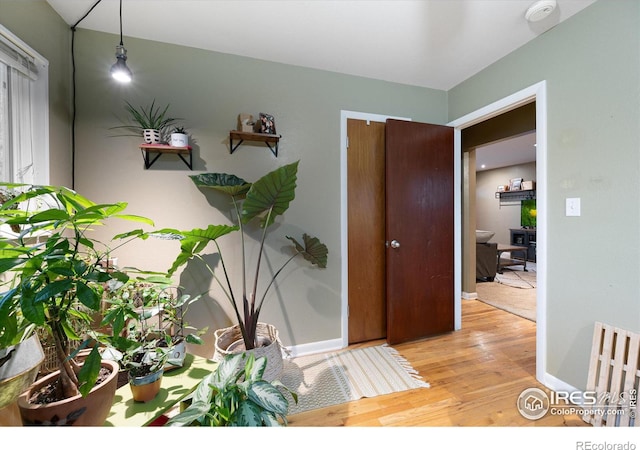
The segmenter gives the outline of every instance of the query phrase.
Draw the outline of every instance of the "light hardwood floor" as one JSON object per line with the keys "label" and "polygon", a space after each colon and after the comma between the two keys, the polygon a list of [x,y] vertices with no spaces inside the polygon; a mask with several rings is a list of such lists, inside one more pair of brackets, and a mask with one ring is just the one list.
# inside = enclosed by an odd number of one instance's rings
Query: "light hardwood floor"
{"label": "light hardwood floor", "polygon": [[[583,427],[588,425],[577,416],[547,415],[539,420],[531,421],[521,416],[516,407],[517,398],[524,389],[535,387],[546,389],[535,380],[535,355],[536,327],[535,323],[474,300],[464,300],[462,306],[462,330],[418,341],[392,346],[407,359],[431,387],[371,398],[289,416],[289,427],[380,427],[450,426],[483,427],[500,426]],[[353,347],[381,344],[377,341]]]}

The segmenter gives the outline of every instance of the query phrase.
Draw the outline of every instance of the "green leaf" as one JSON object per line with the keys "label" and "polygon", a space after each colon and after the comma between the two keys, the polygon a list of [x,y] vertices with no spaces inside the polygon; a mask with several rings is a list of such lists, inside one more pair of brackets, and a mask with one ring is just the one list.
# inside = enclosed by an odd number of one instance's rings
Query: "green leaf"
{"label": "green leaf", "polygon": [[241,178],[240,178],[235,175],[223,173],[203,173],[205,174],[192,175],[190,177],[196,186],[201,187],[211,188],[235,197],[240,197],[245,195],[252,185]]}
{"label": "green leaf", "polygon": [[258,406],[251,402],[242,402],[239,406],[235,416],[237,426],[250,426],[255,427],[262,426],[261,410]]}
{"label": "green leaf", "polygon": [[37,302],[41,302],[49,299],[54,297],[59,294],[69,291],[72,287],[73,284],[71,279],[64,279],[62,280],[53,282],[47,285],[37,293],[35,300]]}
{"label": "green leaf", "polygon": [[283,214],[288,208],[290,203],[295,197],[295,190],[296,186],[298,161],[279,168],[265,175],[253,184],[247,193],[242,209],[241,217],[242,223],[247,223],[257,216],[263,215],[261,223],[261,227],[267,227],[272,224],[277,216]]}
{"label": "green leaf", "polygon": [[201,401],[194,401],[183,411],[169,419],[165,426],[190,426],[208,413],[210,406],[209,402]]}
{"label": "green leaf", "polygon": [[76,295],[79,301],[86,306],[91,309],[95,311],[99,310],[101,297],[96,291],[82,281],[78,280],[76,283]]}
{"label": "green leaf", "polygon": [[254,382],[248,391],[248,395],[249,399],[265,410],[272,412],[279,415],[286,415],[288,411],[288,402],[281,392],[274,386],[270,383],[264,380],[260,380]]}
{"label": "green leaf", "polygon": [[286,238],[293,242],[296,249],[305,259],[321,268],[326,268],[327,263],[328,251],[326,245],[320,242],[318,238],[314,237],[311,237],[305,233],[303,236],[303,240],[304,246],[300,244],[297,240],[289,236]]}
{"label": "green leaf", "polygon": [[94,347],[84,362],[78,374],[79,386],[79,390],[83,397],[86,397],[92,388],[94,387],[98,377],[101,366],[101,356],[98,350],[98,347]]}

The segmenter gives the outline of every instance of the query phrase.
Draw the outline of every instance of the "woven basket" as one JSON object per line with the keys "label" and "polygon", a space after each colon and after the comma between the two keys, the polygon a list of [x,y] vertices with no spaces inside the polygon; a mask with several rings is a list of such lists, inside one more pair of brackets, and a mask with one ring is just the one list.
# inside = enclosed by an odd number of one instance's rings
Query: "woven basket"
{"label": "woven basket", "polygon": [[257,339],[260,346],[252,350],[246,351],[242,337],[241,331],[238,325],[227,328],[216,330],[214,334],[215,338],[215,348],[213,360],[218,362],[228,355],[242,352],[253,353],[256,358],[266,355],[267,363],[263,377],[267,381],[273,381],[279,377],[282,371],[283,363],[281,345],[277,329],[272,325],[259,322],[257,326]]}

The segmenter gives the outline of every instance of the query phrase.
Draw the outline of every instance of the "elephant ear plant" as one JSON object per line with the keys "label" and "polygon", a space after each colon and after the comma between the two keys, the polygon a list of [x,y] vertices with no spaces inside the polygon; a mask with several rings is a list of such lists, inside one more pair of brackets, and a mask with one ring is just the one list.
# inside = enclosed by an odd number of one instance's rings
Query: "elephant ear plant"
{"label": "elephant ear plant", "polygon": [[[234,175],[219,173],[206,173],[189,177],[199,187],[212,189],[230,196],[237,221],[237,225],[210,225],[205,229],[193,229],[185,232],[173,229],[163,229],[153,233],[157,237],[181,239],[181,250],[169,271],[170,275],[193,258],[199,258],[205,265],[233,307],[246,349],[251,350],[257,347],[257,328],[259,316],[268,291],[274,284],[277,277],[288,263],[298,256],[321,268],[326,268],[328,251],[326,246],[316,238],[304,233],[301,241],[289,236],[285,236],[291,241],[293,252],[273,275],[264,289],[259,293],[259,277],[262,261],[265,251],[265,241],[269,227],[274,224],[276,217],[284,213],[295,196],[298,161],[279,168],[263,176],[256,182],[250,183]],[[240,254],[241,262],[242,291],[240,295],[234,292],[227,268],[218,243],[218,239],[235,231],[239,231],[241,248]],[[261,230],[253,277],[250,281],[247,276],[247,251],[245,247],[245,227],[254,220],[258,220]],[[216,247],[224,277],[221,279],[211,267],[202,259],[201,252],[212,242]]]}
{"label": "elephant ear plant", "polygon": [[[59,400],[81,394],[86,396],[96,383],[101,367],[101,357],[97,345],[93,347],[81,364],[76,360],[77,353],[87,347],[90,340],[83,332],[90,331],[93,315],[100,310],[104,283],[112,279],[127,280],[129,275],[116,270],[104,270],[99,263],[107,260],[110,249],[90,237],[90,231],[110,219],[120,219],[153,225],[152,221],[143,217],[123,214],[126,203],[97,204],[65,187],[20,185],[2,183],[0,186],[17,189],[22,192],[0,206],[0,223],[20,226],[20,233],[11,235],[4,232],[0,238],[0,273],[4,292],[0,293],[0,346],[7,342],[15,341],[21,321],[34,325],[36,329],[48,333],[54,343],[60,372],[57,396]],[[113,237],[124,240],[117,247],[137,238],[147,238],[140,229]]]}

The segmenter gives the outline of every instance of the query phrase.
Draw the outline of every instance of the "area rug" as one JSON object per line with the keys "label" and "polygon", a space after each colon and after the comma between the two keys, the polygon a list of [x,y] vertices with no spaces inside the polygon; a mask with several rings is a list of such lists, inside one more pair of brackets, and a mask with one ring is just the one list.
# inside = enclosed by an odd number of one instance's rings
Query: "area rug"
{"label": "area rug", "polygon": [[289,415],[357,400],[366,397],[371,397],[418,388],[428,388],[429,384],[423,380],[406,360],[393,348],[387,344],[345,351],[304,356],[285,360],[282,374],[279,381],[299,395],[297,404],[290,399]]}
{"label": "area rug", "polygon": [[476,289],[479,301],[532,321],[536,322],[536,303],[537,289],[526,289],[516,288],[496,282],[477,282]]}
{"label": "area rug", "polygon": [[495,281],[501,284],[516,288],[525,289],[535,289],[537,286],[536,282],[537,276],[535,269],[529,269],[529,271],[525,272],[521,270],[512,270],[504,268],[502,274],[497,273],[495,277]]}

